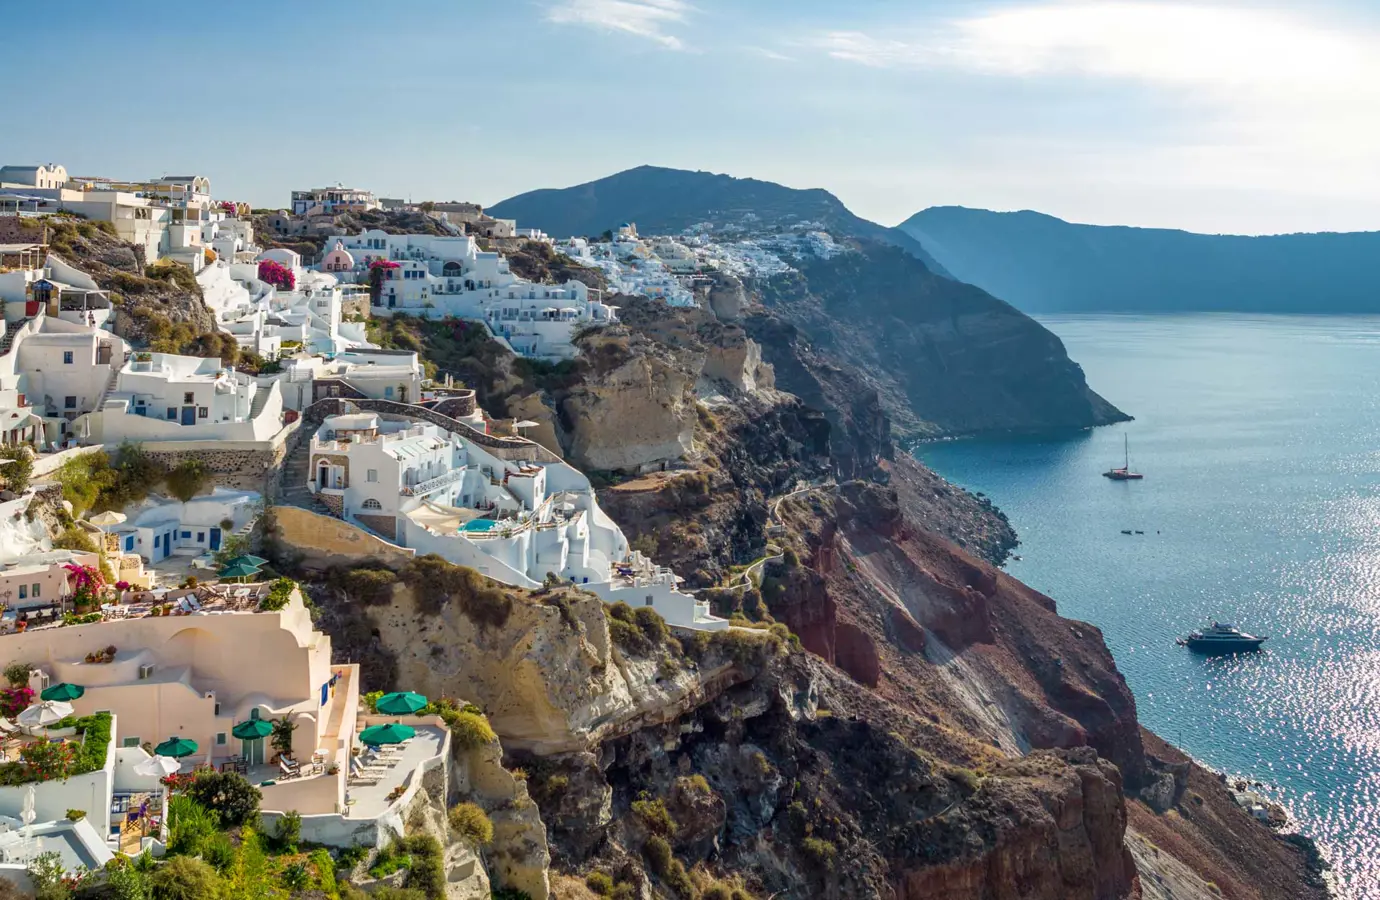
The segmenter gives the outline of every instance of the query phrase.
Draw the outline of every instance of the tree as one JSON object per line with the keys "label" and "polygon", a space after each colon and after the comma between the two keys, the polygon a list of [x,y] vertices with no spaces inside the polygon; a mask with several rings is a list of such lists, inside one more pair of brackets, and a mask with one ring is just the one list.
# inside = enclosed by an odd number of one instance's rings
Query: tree
{"label": "tree", "polygon": [[176,856],[159,866],[150,879],[151,892],[154,900],[203,900],[217,896],[220,880],[214,869],[200,859],[186,856]]}
{"label": "tree", "polygon": [[66,872],[59,853],[49,851],[37,855],[29,864],[27,871],[34,893],[35,900],[66,900],[72,896],[73,888],[67,883]]}
{"label": "tree", "polygon": [[286,717],[282,717],[273,721],[271,741],[272,747],[280,753],[289,755],[292,751],[293,734],[298,726]]}
{"label": "tree", "polygon": [[135,865],[127,857],[115,856],[105,865],[106,881],[113,900],[151,900],[151,888],[148,875]]}
{"label": "tree", "polygon": [[236,773],[207,772],[197,776],[188,789],[188,795],[207,808],[220,814],[222,824],[226,829],[244,825],[256,817],[262,796],[261,792],[244,777]]}
{"label": "tree", "polygon": [[7,461],[0,470],[3,474],[6,488],[17,494],[22,493],[28,488],[32,476],[33,466],[33,458],[26,446],[19,446],[7,447],[0,451],[0,458]]}
{"label": "tree", "polygon": [[166,477],[166,484],[171,494],[183,503],[187,502],[194,498],[204,487],[208,478],[208,474],[203,463],[195,459],[185,459],[169,471]]}

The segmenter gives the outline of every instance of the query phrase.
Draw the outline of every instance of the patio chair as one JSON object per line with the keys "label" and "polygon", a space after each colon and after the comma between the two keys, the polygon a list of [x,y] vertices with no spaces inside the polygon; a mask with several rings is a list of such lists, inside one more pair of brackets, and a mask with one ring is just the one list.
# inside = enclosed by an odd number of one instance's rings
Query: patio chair
{"label": "patio chair", "polygon": [[202,605],[194,594],[184,598],[184,603],[193,611],[202,611]]}
{"label": "patio chair", "polygon": [[293,778],[301,776],[300,769],[298,766],[291,764],[285,759],[280,757],[278,763],[280,770],[285,778]]}
{"label": "patio chair", "polygon": [[357,784],[376,784],[382,779],[382,773],[368,770],[360,766],[352,759],[350,763],[350,782]]}
{"label": "patio chair", "polygon": [[391,767],[397,764],[400,759],[396,756],[369,751],[363,755],[367,764],[372,764],[376,766]]}

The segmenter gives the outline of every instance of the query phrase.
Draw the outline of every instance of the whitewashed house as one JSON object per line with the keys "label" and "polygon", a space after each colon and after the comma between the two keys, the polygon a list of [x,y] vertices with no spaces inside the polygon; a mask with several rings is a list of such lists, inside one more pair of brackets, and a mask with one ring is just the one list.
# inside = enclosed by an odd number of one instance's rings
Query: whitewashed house
{"label": "whitewashed house", "polygon": [[268,441],[283,427],[282,394],[277,382],[261,387],[255,378],[224,367],[220,360],[159,353],[142,352],[134,354],[119,372],[115,389],[110,394],[98,414],[92,416],[92,439],[113,444],[124,440],[177,441]]}
{"label": "whitewashed house", "polygon": [[677,589],[678,577],[632,550],[620,529],[600,508],[589,478],[552,455],[535,453],[536,461],[507,459],[500,448],[478,432],[455,433],[435,424],[413,421],[389,421],[369,412],[327,417],[310,444],[309,489],[335,515],[395,543],[469,567],[506,584],[535,589],[551,574],[594,592],[607,601],[652,606],[671,624],[689,628],[720,629],[728,623],[709,614],[708,605]]}
{"label": "whitewashed house", "polygon": [[172,498],[154,497],[125,509],[128,521],[108,529],[122,552],[138,554],[146,563],[156,564],[170,556],[196,556],[219,551],[230,536],[248,528],[262,512],[262,497],[257,493],[216,487],[210,494],[196,497],[184,503]]}
{"label": "whitewashed house", "polygon": [[389,315],[400,311],[428,318],[456,317],[482,320],[519,355],[560,359],[574,356],[573,335],[586,326],[616,322],[616,308],[605,304],[582,283],[573,280],[561,285],[535,284],[512,273],[510,265],[501,254],[481,251],[472,236],[392,235],[377,229],[339,238],[324,262],[336,276],[346,277],[345,264],[352,261],[354,281],[368,283],[370,266],[379,261],[387,263],[374,305],[375,315]]}
{"label": "whitewashed house", "polygon": [[280,381],[286,407],[301,410],[317,400],[332,398],[388,400],[404,403],[416,403],[422,399],[423,368],[417,352],[371,348],[357,348],[337,355],[330,359],[319,357],[300,357],[284,361],[284,371]]}

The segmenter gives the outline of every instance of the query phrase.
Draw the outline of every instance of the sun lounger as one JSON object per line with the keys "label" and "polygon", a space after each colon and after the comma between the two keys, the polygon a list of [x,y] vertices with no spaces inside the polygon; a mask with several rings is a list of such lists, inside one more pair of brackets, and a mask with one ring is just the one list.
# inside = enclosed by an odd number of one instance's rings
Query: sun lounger
{"label": "sun lounger", "polygon": [[297,777],[301,774],[298,766],[289,763],[286,759],[279,758],[279,767],[284,776],[290,778]]}
{"label": "sun lounger", "polygon": [[350,767],[350,780],[355,783],[374,784],[381,780],[383,773],[365,768],[359,765],[355,760],[351,760]]}
{"label": "sun lounger", "polygon": [[195,611],[201,611],[202,607],[195,595],[186,596],[183,601],[190,610]]}

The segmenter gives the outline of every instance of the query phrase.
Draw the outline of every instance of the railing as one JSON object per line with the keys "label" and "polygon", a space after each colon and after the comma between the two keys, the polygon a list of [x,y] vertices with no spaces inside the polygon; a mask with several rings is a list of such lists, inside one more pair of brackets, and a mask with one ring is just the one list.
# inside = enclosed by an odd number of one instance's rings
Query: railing
{"label": "railing", "polygon": [[462,479],[466,470],[462,468],[456,468],[442,475],[409,487],[403,487],[400,492],[403,496],[420,496],[431,492]]}

